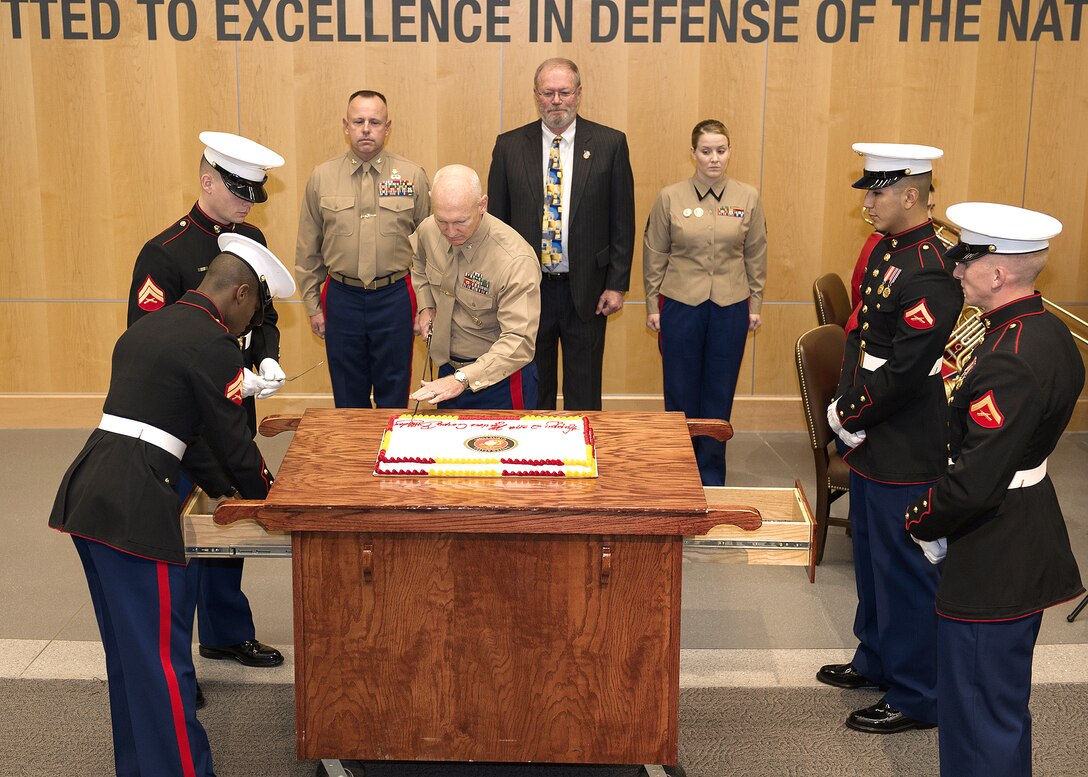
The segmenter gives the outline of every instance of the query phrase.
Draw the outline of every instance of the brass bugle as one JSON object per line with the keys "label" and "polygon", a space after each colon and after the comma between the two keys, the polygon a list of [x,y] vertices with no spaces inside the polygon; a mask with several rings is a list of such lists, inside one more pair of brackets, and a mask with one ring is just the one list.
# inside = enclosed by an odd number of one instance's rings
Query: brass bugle
{"label": "brass bugle", "polygon": [[955,246],[958,241],[958,236],[952,232],[951,228],[948,224],[937,219],[933,219],[934,231],[937,238],[949,249]]}
{"label": "brass bugle", "polygon": [[981,318],[981,309],[971,306],[965,306],[962,311],[946,346],[942,359],[942,373],[946,395],[949,399],[959,377],[970,360],[974,349],[981,343],[986,333],[986,328]]}

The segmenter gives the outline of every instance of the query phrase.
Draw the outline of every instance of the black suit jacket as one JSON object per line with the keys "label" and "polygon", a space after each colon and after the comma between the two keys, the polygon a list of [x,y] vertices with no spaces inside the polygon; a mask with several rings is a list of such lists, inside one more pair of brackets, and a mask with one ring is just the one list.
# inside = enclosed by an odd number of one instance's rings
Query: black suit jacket
{"label": "black suit jacket", "polygon": [[[633,180],[626,137],[624,133],[578,116],[575,130],[573,171],[570,193],[567,247],[570,265],[570,286],[575,307],[581,320],[592,320],[601,293],[606,289],[626,292],[629,286],[634,240],[634,203]],[[488,177],[489,212],[514,228],[540,254],[543,205],[543,155],[541,121],[537,121],[497,136]]]}

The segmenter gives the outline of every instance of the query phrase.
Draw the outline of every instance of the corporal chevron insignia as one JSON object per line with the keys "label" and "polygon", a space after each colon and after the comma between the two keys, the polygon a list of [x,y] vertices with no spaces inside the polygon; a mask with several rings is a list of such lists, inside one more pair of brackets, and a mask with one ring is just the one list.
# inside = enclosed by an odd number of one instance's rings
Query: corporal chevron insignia
{"label": "corporal chevron insignia", "polygon": [[904,319],[906,323],[914,329],[923,330],[932,328],[936,323],[934,318],[929,310],[924,298],[915,305],[908,309],[904,313]]}
{"label": "corporal chevron insignia", "polygon": [[988,429],[1000,428],[1005,418],[998,408],[992,390],[982,397],[971,403],[969,407],[969,414],[972,419],[981,426]]}
{"label": "corporal chevron insignia", "polygon": [[242,393],[244,380],[243,375],[243,370],[240,368],[235,378],[227,384],[225,391],[225,396],[235,403],[240,405],[242,403],[243,395]]}
{"label": "corporal chevron insignia", "polygon": [[137,303],[140,309],[150,312],[162,308],[165,304],[165,293],[154,281],[149,274],[137,292]]}

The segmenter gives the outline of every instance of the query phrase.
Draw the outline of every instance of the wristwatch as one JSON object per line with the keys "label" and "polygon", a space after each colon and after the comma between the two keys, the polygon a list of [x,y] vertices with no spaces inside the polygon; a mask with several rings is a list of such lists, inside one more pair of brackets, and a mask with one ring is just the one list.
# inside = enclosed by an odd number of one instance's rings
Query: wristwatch
{"label": "wristwatch", "polygon": [[454,374],[455,379],[460,382],[465,389],[468,389],[469,383],[469,379],[467,375],[460,370],[456,370]]}

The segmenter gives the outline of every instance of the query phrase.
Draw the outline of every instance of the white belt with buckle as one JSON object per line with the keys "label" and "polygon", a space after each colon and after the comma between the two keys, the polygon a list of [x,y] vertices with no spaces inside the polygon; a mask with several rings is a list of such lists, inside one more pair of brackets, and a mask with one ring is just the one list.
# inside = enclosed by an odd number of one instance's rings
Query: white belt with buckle
{"label": "white belt with buckle", "polygon": [[1036,467],[1028,470],[1023,470],[1015,472],[1011,481],[1008,487],[1009,490],[1033,486],[1037,484],[1043,480],[1047,471],[1047,461],[1045,458],[1042,463]]}
{"label": "white belt with buckle", "polygon": [[143,440],[173,455],[180,461],[183,457],[187,447],[183,441],[167,432],[149,424],[109,414],[104,414],[97,428],[130,437]]}
{"label": "white belt with buckle", "polygon": [[[1028,470],[1023,470],[1015,472],[1007,488],[1010,490],[1033,486],[1042,481],[1046,474],[1047,470],[1047,461],[1045,458],[1042,463],[1036,467]],[[948,460],[949,465],[954,464],[954,460],[950,458]]]}
{"label": "white belt with buckle", "polygon": [[[868,371],[874,372],[881,368],[887,361],[887,359],[874,356],[868,353],[864,353],[862,358],[861,367]],[[943,358],[938,358],[928,374],[928,376],[940,375]]]}

